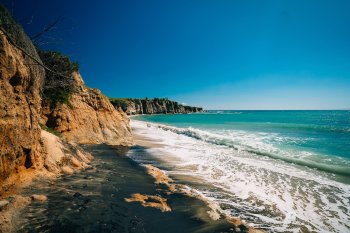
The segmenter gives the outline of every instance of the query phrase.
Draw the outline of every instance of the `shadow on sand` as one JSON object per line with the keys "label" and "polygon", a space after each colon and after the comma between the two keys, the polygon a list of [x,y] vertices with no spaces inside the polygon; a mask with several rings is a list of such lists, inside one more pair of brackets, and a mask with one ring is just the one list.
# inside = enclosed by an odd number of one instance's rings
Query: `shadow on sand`
{"label": "shadow on sand", "polygon": [[[203,201],[177,193],[167,194],[164,186],[154,184],[154,178],[148,175],[144,167],[125,156],[129,150],[133,150],[146,152],[144,147],[137,146],[129,148],[107,146],[103,145],[84,145],[83,147],[95,157],[89,169],[69,176],[65,176],[53,182],[37,180],[33,186],[24,191],[24,195],[43,194],[49,198],[46,202],[33,202],[22,211],[16,230],[20,232],[98,232],[139,233],[148,232],[152,233],[193,232],[235,232],[225,220],[212,221],[207,214],[208,208]],[[137,202],[126,203],[124,199],[135,193],[141,193],[149,195],[158,195],[165,198],[173,211],[163,212],[156,208],[144,207]]]}

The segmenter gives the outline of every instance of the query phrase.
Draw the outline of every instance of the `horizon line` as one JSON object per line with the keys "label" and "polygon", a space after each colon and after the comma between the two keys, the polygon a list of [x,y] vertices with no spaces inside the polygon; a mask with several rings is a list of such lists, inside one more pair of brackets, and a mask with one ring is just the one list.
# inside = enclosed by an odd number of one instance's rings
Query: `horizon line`
{"label": "horizon line", "polygon": [[204,110],[209,111],[350,111],[350,109],[207,109],[203,108]]}

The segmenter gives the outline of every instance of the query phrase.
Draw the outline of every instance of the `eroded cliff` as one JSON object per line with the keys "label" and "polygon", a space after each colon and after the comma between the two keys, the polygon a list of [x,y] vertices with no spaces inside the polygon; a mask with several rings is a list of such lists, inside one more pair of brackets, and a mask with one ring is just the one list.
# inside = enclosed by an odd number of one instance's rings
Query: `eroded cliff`
{"label": "eroded cliff", "polygon": [[35,166],[35,159],[39,156],[40,140],[40,133],[39,120],[41,104],[40,90],[45,73],[43,67],[36,65],[27,65],[33,63],[33,60],[15,45],[21,46],[28,54],[36,59],[40,60],[35,48],[30,40],[19,25],[12,19],[7,10],[0,6],[0,181],[9,176],[12,172],[17,171],[23,167],[28,169]]}
{"label": "eroded cliff", "polygon": [[141,99],[133,98],[110,98],[111,102],[117,110],[119,108],[129,115],[142,114],[184,114],[189,113],[202,112],[204,108],[198,107],[187,106],[174,101],[172,101],[166,98]]}
{"label": "eroded cliff", "polygon": [[[61,66],[53,63],[54,59],[46,64],[42,61],[41,56],[29,38],[24,32],[21,26],[14,21],[6,9],[0,5],[0,143],[0,194],[16,184],[16,179],[10,176],[20,177],[19,174],[24,174],[28,171],[38,171],[44,169],[48,170],[50,166],[46,163],[50,150],[47,146],[45,138],[46,133],[41,130],[45,128],[61,133],[62,137],[58,140],[53,140],[53,144],[62,146],[58,146],[65,157],[57,160],[57,169],[61,169],[63,165],[61,161],[71,161],[69,154],[77,155],[80,147],[73,143],[106,143],[116,145],[132,145],[132,138],[127,116],[122,112],[117,111],[109,101],[99,90],[86,87],[76,67],[58,76],[69,77],[75,90],[67,95],[60,88],[53,92],[46,88],[48,77],[55,77],[62,71],[56,69]],[[52,100],[57,98],[65,101],[52,102]],[[13,182],[4,182],[9,176]],[[47,64],[54,65],[48,68]],[[54,93],[59,96],[47,94]]]}
{"label": "eroded cliff", "polygon": [[43,102],[42,121],[41,123],[55,130],[63,135],[67,139],[79,143],[104,143],[116,145],[122,145],[127,146],[132,144],[132,136],[128,118],[123,112],[117,111],[106,97],[97,89],[89,88],[85,86],[80,74],[77,72],[73,72],[75,90],[68,99],[68,103],[63,103],[52,108],[49,102]]}

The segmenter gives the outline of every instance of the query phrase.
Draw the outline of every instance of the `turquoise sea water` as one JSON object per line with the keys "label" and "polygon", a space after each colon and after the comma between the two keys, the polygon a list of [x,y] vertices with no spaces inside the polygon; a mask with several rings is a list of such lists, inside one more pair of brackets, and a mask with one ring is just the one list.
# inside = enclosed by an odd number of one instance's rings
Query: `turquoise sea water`
{"label": "turquoise sea water", "polygon": [[229,111],[211,111],[199,114],[171,115],[144,115],[133,118],[187,129],[189,130],[180,132],[212,143],[223,145],[252,152],[258,155],[267,156],[310,167],[345,176],[350,176],[350,111],[247,111],[231,110]]}
{"label": "turquoise sea water", "polygon": [[206,185],[197,186],[189,183],[190,186],[206,197],[218,204],[224,212],[242,218],[257,227],[261,227],[271,232],[350,232],[350,111],[210,111],[205,113],[181,115],[145,115],[132,117],[131,124],[135,133],[149,138],[161,145],[161,148],[149,149],[153,157],[144,158],[135,154],[132,158],[141,163],[148,163],[165,168],[171,174],[180,178],[189,177],[202,180]]}

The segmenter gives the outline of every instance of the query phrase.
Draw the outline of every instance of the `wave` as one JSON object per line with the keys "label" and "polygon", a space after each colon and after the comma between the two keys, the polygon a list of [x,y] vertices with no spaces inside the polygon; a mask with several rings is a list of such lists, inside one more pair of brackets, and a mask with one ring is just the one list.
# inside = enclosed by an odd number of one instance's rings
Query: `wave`
{"label": "wave", "polygon": [[[322,171],[344,176],[350,176],[350,171],[349,167],[342,166],[322,163],[315,161],[308,160],[300,158],[293,157],[274,148],[270,145],[260,143],[259,146],[253,145],[243,144],[245,143],[239,140],[234,140],[234,137],[230,136],[217,134],[210,132],[190,127],[188,128],[180,128],[169,126],[157,124],[152,124],[159,128],[166,131],[170,131],[174,133],[184,135],[213,144],[217,145],[224,146],[235,149],[235,150],[244,151],[257,155],[261,156],[265,156],[270,158],[282,160],[282,161],[299,165]],[[237,137],[241,137],[243,135],[236,135]]]}
{"label": "wave", "polygon": [[219,110],[207,110],[209,111],[202,112],[198,114],[212,115],[210,114],[215,115],[236,115],[243,114],[243,112],[239,111],[235,111]]}
{"label": "wave", "polygon": [[229,111],[214,111],[210,113],[217,114],[222,114],[237,115],[241,114],[244,112],[233,111],[235,112]]}
{"label": "wave", "polygon": [[[220,205],[224,211],[233,216],[238,216],[256,226],[263,226],[271,232],[298,232],[302,231],[331,232],[348,232],[350,228],[349,221],[350,213],[344,210],[349,209],[350,185],[338,181],[349,180],[348,177],[339,177],[329,173],[320,172],[315,169],[310,169],[303,166],[296,166],[297,161],[289,160],[289,156],[293,158],[294,154],[290,153],[286,148],[282,151],[276,151],[271,140],[290,140],[286,137],[282,137],[278,134],[268,133],[251,133],[246,131],[181,128],[133,120],[131,123],[136,135],[143,135],[147,138],[158,142],[162,146],[148,149],[152,156],[142,156],[138,153],[128,155],[133,159],[142,163],[150,162],[161,167],[169,169],[169,174],[176,178],[183,179],[184,183],[197,190],[209,199]],[[319,159],[326,165],[334,165],[336,159],[332,157],[314,156],[306,153],[298,159]],[[309,167],[315,168],[315,164],[311,160]],[[326,160],[332,164],[327,164]],[[346,164],[350,164],[346,159]],[[322,170],[323,167],[317,169]]]}

